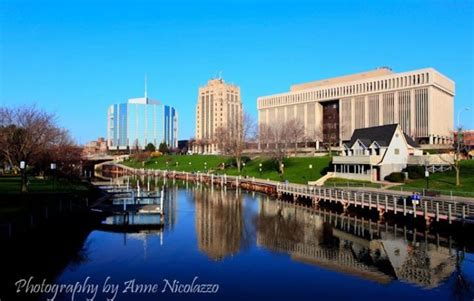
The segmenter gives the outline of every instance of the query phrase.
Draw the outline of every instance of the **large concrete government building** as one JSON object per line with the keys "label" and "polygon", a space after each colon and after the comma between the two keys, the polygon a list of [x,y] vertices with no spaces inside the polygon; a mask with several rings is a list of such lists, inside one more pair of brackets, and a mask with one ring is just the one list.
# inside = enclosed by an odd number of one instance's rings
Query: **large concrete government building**
{"label": "large concrete government building", "polygon": [[257,100],[259,124],[265,124],[271,126],[275,123],[283,123],[292,119],[296,119],[304,125],[306,139],[312,141],[336,141],[340,143],[349,140],[355,129],[398,123],[402,130],[416,141],[423,144],[440,144],[447,143],[451,138],[453,130],[453,116],[455,88],[454,82],[434,69],[429,68],[400,73],[395,73],[389,68],[383,67],[371,71],[300,84],[292,85],[289,92],[260,97]]}
{"label": "large concrete government building", "polygon": [[209,80],[206,86],[199,88],[196,112],[196,120],[195,135],[196,141],[193,147],[193,152],[204,153],[214,153],[218,152],[218,146],[216,134],[219,128],[224,129],[229,135],[236,134],[241,127],[242,123],[242,105],[239,86],[225,83],[223,79],[218,78]]}

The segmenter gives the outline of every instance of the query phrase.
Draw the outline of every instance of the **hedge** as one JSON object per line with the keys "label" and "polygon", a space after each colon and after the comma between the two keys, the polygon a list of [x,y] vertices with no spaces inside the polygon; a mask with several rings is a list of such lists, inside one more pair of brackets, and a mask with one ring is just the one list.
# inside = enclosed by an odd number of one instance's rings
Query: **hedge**
{"label": "hedge", "polygon": [[393,182],[401,183],[404,182],[405,178],[405,174],[402,172],[394,172],[388,175],[384,178],[386,181]]}

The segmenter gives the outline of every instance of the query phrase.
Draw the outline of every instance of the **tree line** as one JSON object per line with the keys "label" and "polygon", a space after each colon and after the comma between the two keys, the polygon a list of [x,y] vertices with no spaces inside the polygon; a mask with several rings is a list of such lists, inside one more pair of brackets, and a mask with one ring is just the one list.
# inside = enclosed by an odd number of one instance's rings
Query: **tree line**
{"label": "tree line", "polygon": [[22,183],[21,187],[22,191],[27,191],[27,173],[43,176],[53,173],[51,169],[53,163],[55,168],[54,172],[63,176],[71,177],[80,175],[81,153],[82,149],[74,142],[67,130],[58,126],[56,116],[52,114],[39,109],[35,106],[25,106],[21,107],[0,107],[0,162],[4,170],[10,169],[15,173],[21,173]]}
{"label": "tree line", "polygon": [[[212,139],[205,139],[197,140],[191,137],[190,145],[200,148],[206,145],[213,144],[217,145],[220,154],[231,156],[235,159],[236,166],[239,172],[242,166],[244,152],[256,147],[258,145],[260,151],[275,160],[279,173],[284,173],[284,159],[288,157],[292,151],[296,155],[300,143],[307,142],[323,141],[322,131],[316,130],[306,134],[303,123],[297,119],[291,119],[285,122],[280,122],[276,121],[269,124],[257,124],[253,118],[248,113],[244,112],[241,122],[236,123],[238,126],[218,127],[215,131]],[[327,148],[337,144],[338,140],[323,144]]]}

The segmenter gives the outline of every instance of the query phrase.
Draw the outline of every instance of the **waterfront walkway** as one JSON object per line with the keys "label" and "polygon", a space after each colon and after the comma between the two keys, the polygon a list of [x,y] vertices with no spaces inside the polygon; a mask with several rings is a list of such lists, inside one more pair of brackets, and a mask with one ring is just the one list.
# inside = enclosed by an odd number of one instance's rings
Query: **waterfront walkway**
{"label": "waterfront walkway", "polygon": [[377,210],[382,217],[387,212],[415,218],[423,218],[428,224],[434,221],[446,221],[450,223],[456,221],[474,223],[474,199],[462,197],[440,196],[423,196],[419,202],[412,202],[409,197],[412,193],[370,188],[321,187],[273,181],[253,178],[246,178],[239,176],[218,175],[205,173],[193,173],[176,171],[137,169],[114,163],[107,164],[110,171],[126,175],[150,176],[200,182],[228,187],[241,188],[273,194],[281,198],[291,198],[295,201],[302,200],[311,201],[312,205],[317,206],[321,201],[341,204],[345,211],[349,206]]}

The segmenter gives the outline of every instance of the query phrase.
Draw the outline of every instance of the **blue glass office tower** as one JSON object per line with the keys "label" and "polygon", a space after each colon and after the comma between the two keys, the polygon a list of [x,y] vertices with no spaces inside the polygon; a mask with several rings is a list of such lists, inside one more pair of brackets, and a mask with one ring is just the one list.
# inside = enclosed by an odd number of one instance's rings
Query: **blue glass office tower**
{"label": "blue glass office tower", "polygon": [[145,97],[130,99],[125,103],[111,105],[108,110],[108,125],[107,123],[108,147],[111,149],[133,149],[138,148],[143,149],[148,143],[152,143],[158,148],[159,144],[164,142],[170,147],[177,147],[177,127],[178,115],[176,111],[173,107],[161,104],[160,102]]}

